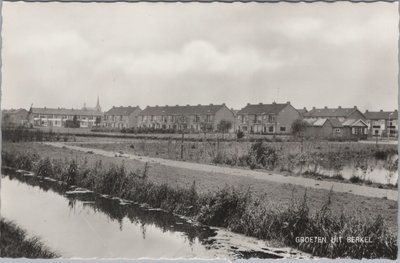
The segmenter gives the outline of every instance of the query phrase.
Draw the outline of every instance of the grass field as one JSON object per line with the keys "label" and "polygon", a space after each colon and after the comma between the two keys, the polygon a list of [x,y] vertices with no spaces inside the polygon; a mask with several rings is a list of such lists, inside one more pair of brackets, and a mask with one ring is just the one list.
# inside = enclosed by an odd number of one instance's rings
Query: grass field
{"label": "grass field", "polygon": [[28,237],[25,231],[20,228],[13,223],[2,218],[0,220],[0,257],[5,258],[23,258],[21,257],[30,258],[54,258],[59,256],[50,250],[41,242],[39,238],[35,237]]}
{"label": "grass field", "polygon": [[[396,174],[398,162],[396,145],[374,145],[351,142],[305,141],[303,144],[299,142],[263,142],[261,150],[267,152],[259,154],[259,149],[253,150],[255,143],[230,141],[220,142],[209,141],[205,142],[181,142],[176,140],[124,139],[110,141],[106,139],[96,138],[78,138],[76,145],[83,147],[95,148],[110,151],[168,159],[210,164],[215,164],[263,169],[273,172],[288,174],[293,174],[339,181],[345,181],[351,183],[364,183],[381,187],[393,187],[396,181]],[[379,160],[384,161],[385,174],[373,181],[367,180],[365,174],[373,170]],[[335,176],[329,177],[325,175],[323,171],[329,171]],[[349,168],[353,168],[357,171],[349,175]],[[343,172],[345,166],[347,171]]]}

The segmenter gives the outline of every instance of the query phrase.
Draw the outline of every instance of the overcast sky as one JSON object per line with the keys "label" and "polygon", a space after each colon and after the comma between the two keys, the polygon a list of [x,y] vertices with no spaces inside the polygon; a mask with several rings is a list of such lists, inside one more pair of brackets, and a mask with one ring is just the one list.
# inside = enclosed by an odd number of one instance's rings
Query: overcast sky
{"label": "overcast sky", "polygon": [[297,108],[317,106],[346,107],[359,106],[362,110],[397,109],[397,75],[398,3],[355,4],[344,2],[336,3],[290,4],[286,3],[272,4],[235,4],[127,3],[105,4],[15,3],[3,2],[2,97],[2,108],[29,108],[32,103],[36,107],[70,107],[95,106],[97,94],[104,111],[118,105],[158,105],[226,103],[230,107],[239,109],[249,103],[290,102]]}

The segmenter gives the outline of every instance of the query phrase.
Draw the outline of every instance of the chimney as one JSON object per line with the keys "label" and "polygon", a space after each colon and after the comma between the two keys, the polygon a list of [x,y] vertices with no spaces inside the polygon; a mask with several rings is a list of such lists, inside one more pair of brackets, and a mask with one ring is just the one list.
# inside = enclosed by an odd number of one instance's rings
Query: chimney
{"label": "chimney", "polygon": [[180,105],[176,104],[176,108],[177,107]]}
{"label": "chimney", "polygon": [[338,109],[341,109],[343,107],[339,106],[338,105]]}
{"label": "chimney", "polygon": [[288,102],[286,104],[290,105],[290,101],[286,101]]}
{"label": "chimney", "polygon": [[250,103],[247,103],[247,106],[250,106]]}
{"label": "chimney", "polygon": [[199,104],[196,106],[201,106],[201,104]]}
{"label": "chimney", "polygon": [[210,105],[211,106],[213,106],[212,102]]}
{"label": "chimney", "polygon": [[380,111],[381,112],[383,112],[382,108]]}
{"label": "chimney", "polygon": [[273,103],[274,104],[276,104],[275,100]]}
{"label": "chimney", "polygon": [[186,106],[190,106],[188,103]]}
{"label": "chimney", "polygon": [[367,113],[370,111],[366,110],[366,114]]}
{"label": "chimney", "polygon": [[327,109],[329,107],[325,106],[324,105],[324,109]]}
{"label": "chimney", "polygon": [[307,108],[306,107],[302,108],[307,111]]}
{"label": "chimney", "polygon": [[165,107],[168,107],[168,105],[165,105]]}
{"label": "chimney", "polygon": [[354,106],[354,109],[357,109],[357,106]]}
{"label": "chimney", "polygon": [[226,106],[226,104],[224,103],[221,104],[224,106]]}
{"label": "chimney", "polygon": [[315,110],[317,108],[315,106],[311,109]]}
{"label": "chimney", "polygon": [[155,105],[155,107],[160,107],[157,105]]}
{"label": "chimney", "polygon": [[259,104],[260,105],[262,105],[261,101]]}

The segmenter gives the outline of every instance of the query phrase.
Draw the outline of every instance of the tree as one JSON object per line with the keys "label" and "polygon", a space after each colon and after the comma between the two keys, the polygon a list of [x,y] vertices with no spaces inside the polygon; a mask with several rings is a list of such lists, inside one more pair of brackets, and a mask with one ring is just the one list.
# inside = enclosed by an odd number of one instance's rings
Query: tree
{"label": "tree", "polygon": [[211,132],[212,130],[212,124],[206,121],[204,121],[200,123],[200,127],[201,131],[204,133],[204,139],[205,141],[206,137],[207,132]]}
{"label": "tree", "polygon": [[304,136],[306,130],[309,125],[307,122],[301,119],[297,119],[292,123],[291,128],[292,132],[295,137],[300,137]]}
{"label": "tree", "polygon": [[227,120],[222,120],[218,123],[217,128],[218,131],[223,133],[223,135],[228,132],[229,132],[229,131],[232,127],[232,122]]}
{"label": "tree", "polygon": [[305,133],[309,124],[305,121],[301,119],[298,119],[294,121],[291,126],[292,133],[295,137],[300,138],[301,138],[301,152],[303,152],[303,145]]}

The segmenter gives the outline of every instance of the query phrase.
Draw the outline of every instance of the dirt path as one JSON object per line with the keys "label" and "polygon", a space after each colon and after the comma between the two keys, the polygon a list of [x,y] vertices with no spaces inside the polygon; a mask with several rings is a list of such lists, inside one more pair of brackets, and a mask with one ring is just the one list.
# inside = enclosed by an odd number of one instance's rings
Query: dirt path
{"label": "dirt path", "polygon": [[286,183],[311,188],[329,190],[332,188],[335,192],[349,193],[362,196],[380,198],[385,198],[396,201],[398,200],[398,190],[384,189],[360,185],[336,182],[311,179],[302,177],[288,176],[261,171],[248,170],[236,168],[218,166],[206,164],[195,163],[165,159],[143,156],[139,156],[131,154],[122,154],[114,152],[70,145],[59,142],[48,142],[44,144],[61,148],[63,147],[74,150],[86,152],[91,151],[96,154],[111,157],[120,157],[155,164],[160,164],[165,166],[181,168],[210,173],[219,173],[229,175],[233,175],[245,177],[250,177],[258,179],[280,183]]}

